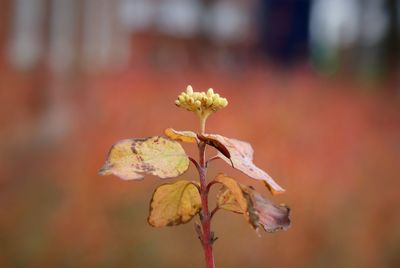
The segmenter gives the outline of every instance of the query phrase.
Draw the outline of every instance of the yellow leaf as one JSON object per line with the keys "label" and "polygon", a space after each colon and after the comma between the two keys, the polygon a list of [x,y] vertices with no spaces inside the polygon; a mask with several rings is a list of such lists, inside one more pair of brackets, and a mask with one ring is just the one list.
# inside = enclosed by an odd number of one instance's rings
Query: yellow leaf
{"label": "yellow leaf", "polygon": [[252,188],[241,184],[229,177],[219,174],[215,180],[223,184],[224,186],[220,191],[217,198],[218,207],[230,211],[243,214],[245,218],[253,228],[257,230],[260,226],[264,228],[265,231],[272,232],[283,229],[286,230],[290,227],[290,217],[289,219],[290,209],[284,205],[275,205]]}
{"label": "yellow leaf", "polygon": [[106,175],[113,174],[123,179],[140,179],[144,177],[143,173],[150,174],[163,178],[169,178],[179,176],[187,170],[189,165],[189,160],[185,152],[179,143],[162,137],[155,136],[153,137],[142,139],[128,139],[120,141],[113,145],[108,155],[106,162],[99,172],[102,175]]}
{"label": "yellow leaf", "polygon": [[224,186],[223,187],[218,194],[217,199],[217,201],[218,207],[223,209],[237,213],[243,214],[245,212],[244,211],[240,206],[235,197],[229,189]]}
{"label": "yellow leaf", "polygon": [[193,182],[181,180],[174,183],[160,185],[154,192],[150,205],[150,214],[148,218],[149,224],[155,227],[160,227],[171,226],[186,223],[191,220],[193,216],[199,212],[201,208],[201,198],[197,188]]}
{"label": "yellow leaf", "polygon": [[167,128],[164,132],[168,137],[174,140],[176,140],[184,142],[193,143],[197,142],[197,134],[191,131],[178,131],[171,128]]}
{"label": "yellow leaf", "polygon": [[218,150],[218,156],[233,167],[241,171],[250,177],[255,179],[264,181],[266,185],[272,194],[280,194],[286,191],[280,186],[264,171],[256,166],[253,162],[253,155],[254,151],[250,144],[246,142],[234,139],[227,138],[223,136],[215,134],[208,134],[206,135],[199,135],[199,139],[210,145],[214,147]]}
{"label": "yellow leaf", "polygon": [[218,207],[235,212],[240,213],[244,213],[247,209],[247,202],[244,196],[243,197],[243,192],[238,182],[232,178],[229,177],[222,174],[219,174],[214,180],[223,184],[225,188],[220,191],[218,198]]}

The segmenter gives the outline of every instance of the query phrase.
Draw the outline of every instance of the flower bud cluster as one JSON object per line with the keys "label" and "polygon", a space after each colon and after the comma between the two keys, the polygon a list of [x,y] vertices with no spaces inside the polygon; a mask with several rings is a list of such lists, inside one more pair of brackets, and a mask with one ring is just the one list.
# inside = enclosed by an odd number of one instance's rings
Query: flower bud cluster
{"label": "flower bud cluster", "polygon": [[226,98],[220,97],[220,95],[214,92],[210,87],[207,92],[194,92],[192,87],[189,85],[186,90],[186,92],[182,92],[178,97],[178,98],[175,102],[176,105],[189,111],[193,111],[201,117],[206,117],[212,113],[227,106],[228,102]]}

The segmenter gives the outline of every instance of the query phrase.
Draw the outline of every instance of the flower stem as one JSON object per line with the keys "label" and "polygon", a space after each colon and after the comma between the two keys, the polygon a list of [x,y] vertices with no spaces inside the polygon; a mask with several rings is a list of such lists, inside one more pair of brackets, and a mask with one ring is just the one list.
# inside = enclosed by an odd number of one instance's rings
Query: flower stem
{"label": "flower stem", "polygon": [[205,134],[205,127],[207,118],[211,115],[211,111],[210,113],[209,111],[204,113],[198,114],[200,121],[200,134]]}
{"label": "flower stem", "polygon": [[205,149],[206,145],[204,142],[200,142],[198,146],[199,150],[199,164],[200,186],[200,191],[202,206],[200,217],[202,228],[203,233],[202,234],[202,244],[204,252],[206,264],[206,268],[215,268],[214,259],[212,249],[213,238],[211,234],[211,216],[208,207],[208,191],[206,179],[206,172],[207,170],[205,158]]}
{"label": "flower stem", "polygon": [[200,133],[203,134],[205,133],[205,125],[207,118],[208,117],[200,117]]}

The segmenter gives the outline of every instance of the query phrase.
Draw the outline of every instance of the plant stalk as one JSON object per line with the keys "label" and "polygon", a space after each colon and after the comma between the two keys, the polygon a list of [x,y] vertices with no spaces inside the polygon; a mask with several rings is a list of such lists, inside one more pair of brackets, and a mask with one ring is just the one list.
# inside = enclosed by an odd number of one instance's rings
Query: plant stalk
{"label": "plant stalk", "polygon": [[200,120],[200,133],[204,135],[205,133],[205,127],[207,119],[210,115],[212,113],[208,112],[207,113],[201,114],[198,115]]}
{"label": "plant stalk", "polygon": [[215,268],[213,253],[212,248],[213,238],[211,234],[211,216],[208,207],[208,191],[206,179],[206,172],[207,170],[205,158],[205,149],[206,145],[204,142],[200,142],[198,146],[199,150],[199,163],[200,187],[200,191],[202,206],[200,217],[201,222],[203,231],[201,240],[205,256],[206,266],[208,268]]}
{"label": "plant stalk", "polygon": [[202,116],[204,117],[200,117],[200,133],[203,134],[205,133],[205,125],[207,118],[206,116]]}

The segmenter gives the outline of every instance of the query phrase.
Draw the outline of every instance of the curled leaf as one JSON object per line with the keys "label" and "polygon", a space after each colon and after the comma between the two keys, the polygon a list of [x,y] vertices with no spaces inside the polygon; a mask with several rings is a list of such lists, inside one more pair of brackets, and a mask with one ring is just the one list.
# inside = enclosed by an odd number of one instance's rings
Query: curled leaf
{"label": "curled leaf", "polygon": [[247,204],[245,209],[242,208],[237,200],[237,199],[229,188],[223,186],[217,196],[217,199],[218,207],[229,211],[237,213],[242,214],[247,210]]}
{"label": "curled leaf", "polygon": [[178,131],[171,128],[167,128],[164,132],[168,137],[174,140],[176,140],[184,142],[193,143],[197,142],[197,134],[191,131]]}
{"label": "curled leaf", "polygon": [[218,206],[221,208],[235,212],[242,213],[247,210],[247,201],[243,194],[243,192],[239,184],[236,180],[220,173],[215,179],[215,181],[219,182],[224,185],[223,189],[219,193],[217,198]]}
{"label": "curled leaf", "polygon": [[252,203],[254,209],[254,213],[258,216],[250,219],[253,220],[252,225],[257,226],[258,224],[262,226],[266,232],[274,232],[278,230],[287,230],[290,225],[290,217],[289,219],[290,212],[290,208],[285,205],[276,205],[267,199],[257,192],[249,188],[248,187],[246,191]]}
{"label": "curled leaf", "polygon": [[254,151],[250,144],[246,142],[234,139],[227,138],[223,136],[215,134],[208,134],[204,136],[199,135],[199,139],[210,145],[214,147],[219,151],[218,156],[233,167],[241,171],[250,177],[255,179],[264,181],[266,185],[272,194],[280,194],[286,191],[280,186],[264,171],[256,166],[253,162],[253,155]]}
{"label": "curled leaf", "polygon": [[188,168],[189,164],[189,160],[181,145],[177,142],[161,137],[156,136],[154,137],[139,139],[130,139],[122,140],[113,145],[108,155],[106,162],[99,172],[99,174],[104,175],[113,174],[123,179],[139,179],[143,178],[144,174],[151,174],[163,178],[170,178],[178,176],[185,172]]}
{"label": "curled leaf", "polygon": [[241,184],[232,178],[219,174],[215,180],[220,182],[224,185],[218,195],[217,201],[218,207],[230,211],[243,214],[246,219],[253,228],[257,230],[261,226],[267,232],[273,232],[281,229],[286,230],[289,228],[290,224],[290,217],[289,219],[290,209],[284,205],[275,205],[252,188]]}
{"label": "curled leaf", "polygon": [[198,136],[199,140],[215,148],[227,158],[230,159],[231,157],[230,151],[228,149],[225,145],[222,140],[224,137],[220,135],[214,134],[203,135],[199,134]]}
{"label": "curled leaf", "polygon": [[182,180],[173,183],[163,184],[154,191],[150,206],[150,214],[148,218],[148,223],[154,227],[160,227],[171,226],[186,223],[191,220],[193,216],[199,212],[201,208],[201,198],[197,188],[193,182]]}

